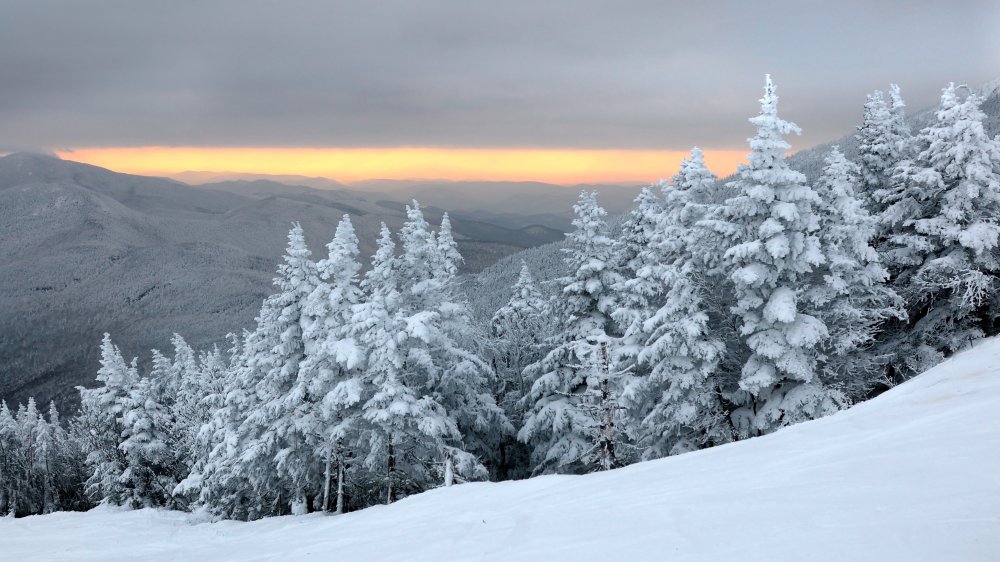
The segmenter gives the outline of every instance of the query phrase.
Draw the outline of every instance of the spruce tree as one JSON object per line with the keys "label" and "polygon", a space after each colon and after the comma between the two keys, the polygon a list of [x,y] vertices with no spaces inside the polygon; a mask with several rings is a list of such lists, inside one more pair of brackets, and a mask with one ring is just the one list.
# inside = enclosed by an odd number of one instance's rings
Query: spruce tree
{"label": "spruce tree", "polygon": [[[882,217],[893,198],[898,197],[901,184],[894,177],[898,165],[912,157],[913,139],[905,113],[905,105],[897,85],[891,84],[888,100],[882,91],[877,90],[868,96],[864,109],[863,121],[855,137],[858,142],[858,187],[856,195],[873,217]],[[879,220],[871,244],[879,251],[885,244],[888,233]]]}
{"label": "spruce tree", "polygon": [[[365,348],[367,353],[359,395],[362,406],[360,418],[363,423],[358,429],[357,441],[350,445],[360,456],[373,481],[382,491],[382,500],[389,504],[402,495],[425,489],[435,480],[434,462],[440,461],[447,442],[461,439],[456,423],[432,397],[420,395],[420,382],[411,370],[418,361],[426,361],[426,355],[419,353],[420,339],[414,337],[402,306],[403,300],[396,284],[398,277],[391,269],[399,262],[394,255],[394,243],[385,225],[371,268],[363,281],[366,291],[365,300],[354,307],[349,332]],[[418,352],[412,358],[410,353],[415,347]]]}
{"label": "spruce tree", "polygon": [[696,228],[714,194],[716,178],[705,166],[701,151],[695,147],[672,179],[672,185],[663,185],[662,211],[656,215],[656,226],[647,243],[637,255],[632,277],[623,283],[625,294],[640,295],[638,312],[626,328],[625,337],[636,349],[636,368],[641,377],[639,413],[644,431],[640,441],[643,457],[649,459],[725,442],[732,438],[721,404],[716,373],[724,345],[709,328],[703,271],[707,263],[717,261],[704,253],[703,236]]}
{"label": "spruce tree", "polygon": [[358,276],[361,267],[358,261],[358,240],[349,216],[345,214],[338,225],[334,239],[327,245],[328,257],[318,263],[320,282],[310,295],[304,313],[308,325],[304,332],[306,358],[302,363],[296,385],[286,400],[286,413],[283,423],[315,428],[305,434],[303,456],[323,459],[323,495],[319,502],[323,510],[329,510],[331,486],[335,477],[338,485],[337,504],[343,510],[343,480],[346,470],[346,452],[342,443],[356,421],[357,403],[360,398],[360,366],[364,359],[364,352],[349,333],[352,308],[362,300]]}
{"label": "spruce tree", "polygon": [[308,298],[319,282],[317,267],[305,242],[301,226],[296,223],[289,232],[286,252],[274,283],[279,291],[265,299],[258,317],[256,329],[246,334],[240,346],[239,356],[227,381],[223,404],[212,421],[213,443],[208,459],[193,478],[185,482],[180,491],[189,491],[195,483],[201,486],[200,500],[218,514],[241,519],[254,519],[264,516],[300,512],[308,508],[306,495],[309,482],[321,482],[322,466],[319,462],[296,465],[304,438],[302,429],[278,422],[286,412],[286,398],[297,383],[300,365],[305,357],[303,334],[304,310]]}
{"label": "spruce tree", "polygon": [[458,271],[460,264],[464,261],[458,250],[456,242],[453,236],[450,218],[447,212],[442,217],[440,226],[436,236],[436,240],[439,254],[442,260],[442,269],[444,273],[449,276],[454,276]]}
{"label": "spruce tree", "polygon": [[790,147],[782,136],[801,131],[797,126],[778,118],[775,89],[768,75],[759,115],[750,119],[758,133],[749,140],[751,150],[748,163],[740,166],[735,179],[727,185],[733,193],[709,225],[729,241],[724,257],[736,299],[732,312],[740,318],[740,334],[750,353],[740,372],[739,389],[731,399],[742,406],[733,416],[739,435],[756,434],[831,412],[840,406],[843,397],[823,381],[818,368],[819,346],[828,336],[827,326],[809,309],[807,298],[814,269],[825,261],[817,231],[820,224],[814,208],[820,203],[817,195],[807,184],[804,176],[788,166],[784,156]]}
{"label": "spruce tree", "polygon": [[901,377],[915,374],[936,363],[947,353],[957,350],[977,338],[995,333],[994,322],[997,294],[997,277],[1000,270],[998,251],[1000,204],[1000,140],[987,137],[983,123],[985,116],[980,107],[983,99],[971,92],[962,99],[953,83],[944,89],[934,122],[920,131],[915,141],[915,157],[896,165],[894,179],[900,187],[888,201],[889,205],[882,217],[883,224],[891,233],[883,256],[893,275],[894,287],[905,299],[911,324],[909,328],[897,334],[891,345],[897,353],[896,369]]}
{"label": "spruce tree", "polygon": [[252,476],[259,474],[264,478],[255,484],[275,494],[276,509],[283,513],[286,505],[289,511],[299,513],[307,510],[307,493],[310,482],[319,482],[319,464],[310,462],[307,440],[308,423],[301,427],[290,420],[289,411],[301,402],[299,396],[289,396],[298,386],[300,367],[305,358],[305,345],[303,333],[307,300],[319,283],[317,267],[304,240],[301,225],[295,224],[289,234],[289,244],[275,284],[280,291],[264,302],[258,322],[255,345],[249,345],[251,368],[251,381],[258,380],[255,388],[259,404],[255,406],[241,426],[240,432],[248,450],[239,459]]}
{"label": "spruce tree", "polygon": [[523,377],[523,369],[541,358],[539,354],[542,350],[548,323],[547,313],[548,305],[536,286],[528,266],[522,259],[522,266],[517,280],[513,286],[511,297],[505,305],[496,311],[491,320],[491,334],[495,339],[499,348],[496,352],[500,388],[498,392],[499,401],[509,413],[520,410],[517,404],[527,394],[527,386]]}
{"label": "spruce tree", "polygon": [[614,268],[614,248],[605,219],[606,211],[597,204],[597,193],[583,192],[574,208],[577,216],[573,223],[576,229],[567,236],[570,243],[566,259],[574,274],[561,280],[564,286],[559,304],[562,321],[559,334],[553,338],[554,348],[542,359],[525,370],[534,381],[527,399],[528,407],[524,423],[517,436],[531,447],[534,472],[577,472],[614,466],[628,461],[628,448],[615,445],[630,445],[629,425],[614,423],[622,420],[619,402],[632,382],[631,376],[619,369],[616,346],[618,334],[612,315],[618,306],[616,287],[622,278]]}
{"label": "spruce tree", "polygon": [[146,377],[139,380],[132,388],[124,404],[122,417],[123,431],[123,441],[119,446],[125,458],[125,468],[119,479],[124,488],[123,503],[136,508],[155,506],[173,506],[172,495],[181,473],[179,466],[183,466],[174,455],[178,444],[171,433],[174,422],[170,408],[162,403],[164,385],[166,381],[161,378]]}
{"label": "spruce tree", "polygon": [[20,458],[22,451],[22,445],[18,432],[17,423],[5,400],[0,402],[0,515],[15,514],[17,510],[17,504],[22,462]]}
{"label": "spruce tree", "polygon": [[[537,288],[527,263],[522,260],[522,266],[517,280],[513,286],[511,297],[505,305],[496,311],[491,320],[493,367],[498,376],[494,397],[514,427],[520,427],[523,422],[525,399],[530,386],[524,377],[524,369],[544,357],[546,350],[545,343],[551,331],[548,303]],[[513,436],[507,436],[500,440],[497,464],[497,477],[502,480],[526,477],[529,463],[527,448]]]}
{"label": "spruce tree", "polygon": [[80,429],[87,451],[87,463],[90,473],[86,486],[87,495],[95,501],[107,500],[120,505],[126,498],[126,491],[121,482],[121,477],[127,465],[127,460],[120,446],[123,440],[125,403],[133,387],[139,380],[135,359],[130,363],[126,363],[119,349],[111,342],[110,335],[105,333],[102,341],[100,368],[95,379],[102,385],[92,389],[78,387],[81,396]]}
{"label": "spruce tree", "polygon": [[848,161],[835,146],[826,159],[826,166],[815,188],[822,202],[818,207],[820,219],[819,234],[827,260],[818,272],[822,277],[809,297],[820,311],[819,316],[829,328],[830,338],[822,344],[826,357],[824,368],[829,379],[839,381],[853,397],[863,398],[879,380],[886,359],[871,348],[883,324],[890,319],[903,320],[905,316],[901,298],[886,284],[888,273],[872,243],[877,233],[878,219],[869,214],[862,201],[855,193],[855,186],[860,184],[860,171],[858,166]]}
{"label": "spruce tree", "polygon": [[[659,183],[644,187],[634,201],[633,207],[623,222],[619,238],[615,241],[613,251],[615,271],[622,277],[614,289],[618,294],[619,305],[612,313],[613,318],[626,334],[632,332],[650,315],[651,299],[659,288],[658,281],[650,278],[651,248],[661,236],[662,223],[665,210],[663,202],[657,192],[666,189],[666,182]],[[633,358],[638,351],[637,342],[627,337],[623,342],[624,348],[620,351],[623,357]]]}
{"label": "spruce tree", "polygon": [[[423,395],[433,397],[456,423],[461,434],[461,443],[453,444],[455,454],[465,450],[482,461],[497,462],[495,457],[501,435],[514,432],[503,412],[496,404],[491,392],[496,375],[479,354],[486,339],[486,331],[473,323],[466,304],[456,289],[455,280],[456,265],[461,259],[450,233],[450,225],[446,220],[442,226],[444,232],[432,233],[415,200],[400,233],[402,254],[399,258],[403,291],[401,304],[414,347],[409,350],[412,385],[421,389]],[[477,464],[463,459],[461,465],[475,472],[464,476],[480,476]],[[450,452],[444,460],[445,470],[457,460]]]}

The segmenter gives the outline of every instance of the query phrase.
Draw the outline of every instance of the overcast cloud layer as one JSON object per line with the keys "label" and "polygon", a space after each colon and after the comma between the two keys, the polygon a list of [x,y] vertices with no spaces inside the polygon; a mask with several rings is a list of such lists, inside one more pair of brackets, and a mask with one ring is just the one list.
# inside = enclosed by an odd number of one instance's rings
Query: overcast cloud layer
{"label": "overcast cloud layer", "polygon": [[977,85],[1000,76],[1000,2],[731,2],[422,2],[94,1],[0,0],[0,149],[154,145],[371,146],[413,145],[499,147],[512,146],[683,149],[695,144],[713,148],[741,148],[750,131],[745,118],[755,112],[764,72],[772,72],[782,98],[782,113],[806,129],[796,146],[808,146],[848,133],[858,120],[865,93],[898,81],[911,107],[930,106],[948,80]]}

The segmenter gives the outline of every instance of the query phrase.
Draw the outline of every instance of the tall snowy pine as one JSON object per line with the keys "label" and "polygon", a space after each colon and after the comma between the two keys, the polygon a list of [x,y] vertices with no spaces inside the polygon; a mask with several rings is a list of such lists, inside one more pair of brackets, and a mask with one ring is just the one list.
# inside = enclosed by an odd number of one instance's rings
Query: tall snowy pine
{"label": "tall snowy pine", "polygon": [[240,361],[228,379],[224,406],[216,413],[214,445],[202,473],[197,474],[189,483],[201,485],[201,501],[217,513],[233,518],[254,519],[264,516],[306,511],[307,507],[307,482],[321,482],[322,467],[318,462],[298,465],[305,441],[304,428],[284,423],[287,396],[297,384],[300,364],[305,356],[303,336],[303,312],[308,298],[319,282],[316,266],[306,245],[301,226],[295,223],[289,233],[287,250],[274,282],[279,291],[264,300],[255,330],[246,336]]}
{"label": "tall snowy pine", "polygon": [[121,446],[123,441],[125,404],[133,387],[139,380],[135,359],[130,363],[126,363],[119,349],[111,342],[110,335],[106,333],[103,338],[101,348],[101,366],[95,379],[102,385],[92,389],[78,387],[81,396],[80,429],[88,452],[86,461],[91,473],[86,484],[87,495],[96,501],[106,500],[119,505],[127,499],[126,490],[120,479],[127,466],[127,460]]}
{"label": "tall snowy pine", "polygon": [[734,193],[709,225],[729,240],[725,258],[736,299],[732,312],[740,318],[740,333],[751,354],[741,369],[739,391],[733,394],[733,401],[744,406],[732,414],[738,433],[743,436],[769,432],[779,427],[830,413],[840,407],[844,396],[827,386],[817,365],[818,347],[828,336],[828,327],[807,307],[813,270],[825,261],[817,234],[820,224],[814,208],[820,202],[817,195],[806,183],[805,177],[788,166],[784,156],[791,146],[782,137],[801,129],[777,116],[778,98],[768,75],[759,115],[750,119],[758,134],[749,140],[751,151],[748,164],[741,165],[735,180],[727,185]]}
{"label": "tall snowy pine", "polygon": [[535,379],[527,399],[529,406],[519,438],[531,447],[534,472],[574,472],[607,468],[623,463],[630,452],[619,446],[629,442],[628,428],[615,423],[621,418],[618,402],[632,381],[629,375],[620,371],[617,361],[617,332],[612,316],[618,304],[615,289],[621,278],[614,268],[613,242],[609,235],[605,210],[598,205],[596,193],[583,192],[574,208],[577,217],[574,221],[575,230],[568,235],[567,263],[574,273],[563,280],[564,287],[559,305],[562,322],[559,334],[553,339],[554,349],[540,361],[528,367],[525,374]]}
{"label": "tall snowy pine", "polygon": [[375,485],[381,490],[383,502],[390,503],[402,496],[431,487],[438,474],[435,466],[443,461],[450,443],[462,439],[457,426],[442,406],[429,396],[422,396],[421,381],[413,369],[424,354],[419,351],[411,358],[411,350],[421,348],[421,339],[411,329],[411,325],[402,307],[403,300],[397,286],[396,263],[393,240],[384,224],[372,265],[363,282],[366,291],[365,300],[354,307],[351,322],[351,333],[367,351],[360,395],[362,406],[361,418],[363,422],[353,447],[359,454]]}
{"label": "tall snowy pine", "polygon": [[345,214],[338,225],[334,239],[327,245],[328,257],[318,263],[320,282],[309,296],[304,314],[307,323],[304,332],[306,358],[301,365],[297,382],[285,399],[286,412],[281,423],[302,428],[305,438],[298,456],[305,457],[298,462],[311,463],[317,458],[323,458],[323,491],[320,503],[323,510],[331,509],[331,487],[335,479],[337,484],[336,502],[338,513],[344,510],[344,479],[347,468],[347,453],[342,443],[355,424],[358,411],[360,379],[359,367],[364,359],[364,353],[348,332],[353,307],[362,300],[358,277],[360,270],[358,240],[349,216]]}
{"label": "tall snowy pine", "polygon": [[[894,170],[899,163],[910,156],[912,137],[905,116],[905,105],[901,97],[898,86],[892,84],[890,100],[886,100],[883,92],[878,90],[869,95],[864,106],[863,121],[856,135],[858,143],[859,188],[856,195],[861,198],[871,215],[878,217],[884,212],[895,189]],[[876,246],[880,245],[884,237],[877,224],[874,242]]]}
{"label": "tall snowy pine", "polygon": [[[636,311],[625,329],[625,340],[636,349],[636,368],[641,375],[640,400],[643,433],[640,442],[643,458],[657,458],[731,440],[732,436],[721,405],[716,372],[723,345],[711,331],[704,296],[705,288],[702,264],[708,261],[701,252],[696,224],[705,214],[705,205],[714,191],[716,178],[706,169],[701,151],[695,148],[683,162],[671,185],[662,185],[663,196],[650,238],[633,260],[632,276],[622,282],[623,294],[631,295]],[[635,213],[643,208],[640,195]]]}
{"label": "tall snowy pine", "polygon": [[884,254],[896,290],[905,298],[911,323],[891,344],[897,355],[897,376],[911,376],[940,361],[944,354],[957,350],[978,337],[995,334],[995,311],[997,307],[997,278],[1000,273],[998,249],[1000,206],[1000,139],[991,139],[985,133],[981,97],[971,92],[962,99],[953,83],[944,89],[935,122],[922,130],[915,140],[915,157],[896,166],[894,180],[900,186],[887,201],[889,205],[882,217],[883,225],[891,232]]}
{"label": "tall snowy pine", "polygon": [[859,167],[847,160],[835,146],[826,159],[826,166],[815,188],[822,202],[818,207],[821,225],[819,234],[827,260],[818,271],[822,277],[810,295],[830,333],[822,348],[826,356],[824,367],[828,380],[836,381],[855,398],[865,398],[873,386],[880,382],[887,358],[880,355],[872,346],[883,324],[889,319],[904,320],[905,314],[901,298],[886,284],[888,274],[872,244],[878,231],[878,219],[869,214],[862,201],[855,193],[855,186],[859,184]]}
{"label": "tall snowy pine", "polygon": [[[551,330],[548,304],[536,286],[527,263],[522,260],[522,267],[508,303],[496,311],[491,320],[491,334],[493,338],[493,359],[497,380],[494,396],[514,427],[520,427],[523,422],[525,402],[530,386],[524,375],[524,369],[544,357],[546,350],[545,342]],[[516,436],[506,436],[499,444],[500,449],[497,462],[497,475],[500,480],[526,476],[529,463],[524,445],[516,441]]]}

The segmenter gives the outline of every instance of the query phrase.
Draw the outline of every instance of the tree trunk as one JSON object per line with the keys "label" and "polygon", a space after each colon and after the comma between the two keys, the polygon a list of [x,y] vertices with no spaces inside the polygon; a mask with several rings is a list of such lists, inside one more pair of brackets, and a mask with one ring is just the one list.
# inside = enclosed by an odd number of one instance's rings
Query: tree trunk
{"label": "tree trunk", "polygon": [[444,485],[448,487],[452,486],[454,482],[454,471],[453,462],[450,455],[446,454],[445,463]]}
{"label": "tree trunk", "polygon": [[387,474],[387,490],[386,503],[391,504],[395,499],[395,491],[394,487],[395,473],[395,458],[393,445],[390,440],[388,447]]}
{"label": "tree trunk", "polygon": [[338,476],[336,506],[336,514],[344,514],[344,480],[345,470],[343,460],[339,458],[338,463]]}
{"label": "tree trunk", "polygon": [[614,468],[616,463],[615,454],[615,443],[616,439],[614,421],[614,405],[610,395],[610,385],[609,381],[610,373],[609,357],[606,342],[601,342],[602,366],[603,377],[600,384],[602,416],[600,431],[600,441],[601,469],[606,471]]}
{"label": "tree trunk", "polygon": [[332,446],[327,451],[325,467],[325,476],[323,500],[322,510],[324,513],[328,512],[329,504],[329,499],[331,476],[331,464]]}

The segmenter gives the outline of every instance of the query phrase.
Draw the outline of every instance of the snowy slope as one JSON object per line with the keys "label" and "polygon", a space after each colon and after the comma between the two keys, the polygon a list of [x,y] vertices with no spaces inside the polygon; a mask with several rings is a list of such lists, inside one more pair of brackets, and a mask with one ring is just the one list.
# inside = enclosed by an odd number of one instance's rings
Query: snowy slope
{"label": "snowy slope", "polygon": [[4,560],[547,560],[877,560],[1000,560],[1000,339],[992,339],[870,402],[829,418],[796,426],[762,438],[585,477],[543,477],[521,482],[471,484],[433,491],[395,504],[332,518],[320,515],[275,518],[252,523],[197,523],[191,515],[150,510],[128,512],[103,507],[88,513],[62,513],[18,519],[0,519],[0,552]]}

